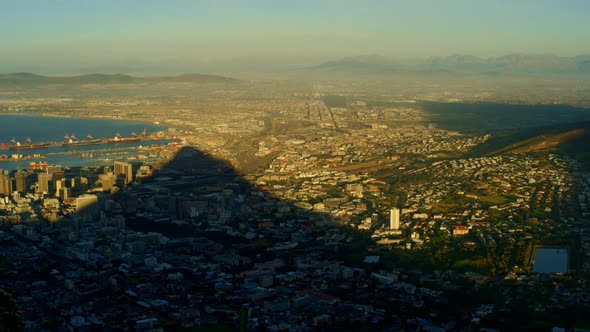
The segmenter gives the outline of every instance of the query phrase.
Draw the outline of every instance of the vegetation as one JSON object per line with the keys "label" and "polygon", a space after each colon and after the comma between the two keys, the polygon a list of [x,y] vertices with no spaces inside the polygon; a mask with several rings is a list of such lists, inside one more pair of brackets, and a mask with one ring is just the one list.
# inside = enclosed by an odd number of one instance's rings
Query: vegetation
{"label": "vegetation", "polygon": [[4,289],[0,289],[0,331],[22,331],[24,328],[24,323],[21,318],[17,311],[17,307],[16,302],[10,293],[6,292]]}

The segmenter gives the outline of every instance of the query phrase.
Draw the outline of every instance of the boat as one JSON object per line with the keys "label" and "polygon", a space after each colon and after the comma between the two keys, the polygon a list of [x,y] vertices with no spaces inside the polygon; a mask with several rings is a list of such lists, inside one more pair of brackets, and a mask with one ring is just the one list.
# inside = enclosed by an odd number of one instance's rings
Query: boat
{"label": "boat", "polygon": [[36,169],[41,170],[45,169],[50,165],[46,162],[39,162],[37,163],[33,161],[29,165],[29,169]]}
{"label": "boat", "polygon": [[13,143],[5,146],[10,150],[36,149],[45,148],[49,147],[50,143],[33,143],[30,138],[27,138],[25,142],[26,143],[21,144],[21,143],[16,141],[13,139],[10,141]]}
{"label": "boat", "polygon": [[136,136],[138,135],[134,133],[131,133],[132,137],[123,137],[118,133],[116,133],[115,137],[111,139],[107,139],[107,143],[111,144],[126,143],[138,142],[141,141],[141,138]]}
{"label": "boat", "polygon": [[80,156],[81,159],[88,158],[94,158],[95,156],[93,152],[85,152],[87,153],[82,153]]}
{"label": "boat", "polygon": [[61,146],[68,147],[83,146],[90,145],[94,145],[102,143],[102,139],[95,139],[89,134],[87,135],[87,139],[83,140],[78,140],[74,134],[70,135],[65,135],[64,140],[64,141]]}

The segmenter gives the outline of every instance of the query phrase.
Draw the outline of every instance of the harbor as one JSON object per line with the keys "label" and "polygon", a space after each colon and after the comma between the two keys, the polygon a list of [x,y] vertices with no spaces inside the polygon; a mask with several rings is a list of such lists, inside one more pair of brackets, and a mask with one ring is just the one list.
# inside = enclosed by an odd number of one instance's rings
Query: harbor
{"label": "harbor", "polygon": [[[127,161],[150,161],[163,159],[167,157],[166,148],[183,144],[175,131],[158,125],[120,121],[68,118],[60,119],[32,116],[9,116],[3,115],[0,124],[0,168],[7,170],[16,169],[42,169],[48,165],[60,165],[68,167],[100,165],[122,160]],[[47,127],[52,129],[39,134],[38,127]],[[86,134],[79,137],[75,132],[82,132]],[[64,134],[65,129],[68,133]]]}

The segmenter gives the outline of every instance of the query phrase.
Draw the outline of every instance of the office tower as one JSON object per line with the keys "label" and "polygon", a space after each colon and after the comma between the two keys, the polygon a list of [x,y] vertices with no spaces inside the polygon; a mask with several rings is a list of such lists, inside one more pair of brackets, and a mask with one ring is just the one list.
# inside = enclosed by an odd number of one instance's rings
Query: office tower
{"label": "office tower", "polygon": [[43,173],[38,173],[38,177],[37,181],[38,183],[37,188],[37,192],[41,193],[45,192],[49,192],[49,187],[48,183],[49,177],[48,173],[42,172]]}
{"label": "office tower", "polygon": [[55,196],[57,197],[61,197],[62,193],[62,189],[65,188],[65,179],[61,179],[54,182],[54,186],[56,191]]}
{"label": "office tower", "polygon": [[390,229],[395,230],[399,230],[400,226],[400,210],[397,208],[392,208],[390,211]]}
{"label": "office tower", "polygon": [[5,174],[1,174],[3,175],[0,175],[0,195],[4,195],[9,196],[12,192],[12,179],[9,175]]}
{"label": "office tower", "polygon": [[23,171],[18,171],[15,173],[16,191],[17,191],[21,193],[26,193],[27,191],[27,185],[26,181],[27,179],[28,173]]}
{"label": "office tower", "polygon": [[114,164],[114,172],[115,176],[119,177],[120,176],[124,177],[125,181],[125,185],[126,184],[130,183],[133,179],[132,166],[132,164],[126,162],[122,162],[116,161]]}

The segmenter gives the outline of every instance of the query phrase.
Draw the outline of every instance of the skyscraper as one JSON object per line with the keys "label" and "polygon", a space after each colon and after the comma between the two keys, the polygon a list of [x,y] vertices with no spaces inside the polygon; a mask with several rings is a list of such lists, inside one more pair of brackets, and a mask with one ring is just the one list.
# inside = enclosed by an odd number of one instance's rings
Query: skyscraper
{"label": "skyscraper", "polygon": [[9,196],[12,192],[12,179],[9,175],[5,174],[1,174],[3,175],[0,175],[0,195],[4,195]]}
{"label": "skyscraper", "polygon": [[16,188],[16,192],[17,191],[21,193],[26,193],[27,191],[27,185],[26,181],[28,174],[27,172],[21,171],[17,171],[15,175]]}
{"label": "skyscraper", "polygon": [[390,211],[390,229],[395,230],[399,230],[400,226],[400,210],[397,208],[392,208]]}
{"label": "skyscraper", "polygon": [[37,192],[41,193],[45,192],[49,192],[49,184],[48,186],[49,177],[48,173],[44,172],[40,172],[42,173],[38,173],[38,177],[37,181],[38,183],[37,188]]}
{"label": "skyscraper", "polygon": [[133,179],[132,164],[125,162],[123,162],[115,161],[114,166],[114,172],[115,176],[123,176],[125,179],[125,184],[126,184],[130,183]]}
{"label": "skyscraper", "polygon": [[65,188],[65,179],[61,179],[56,181],[55,180],[54,186],[56,191],[55,196],[57,197],[61,197],[62,195],[62,189]]}

